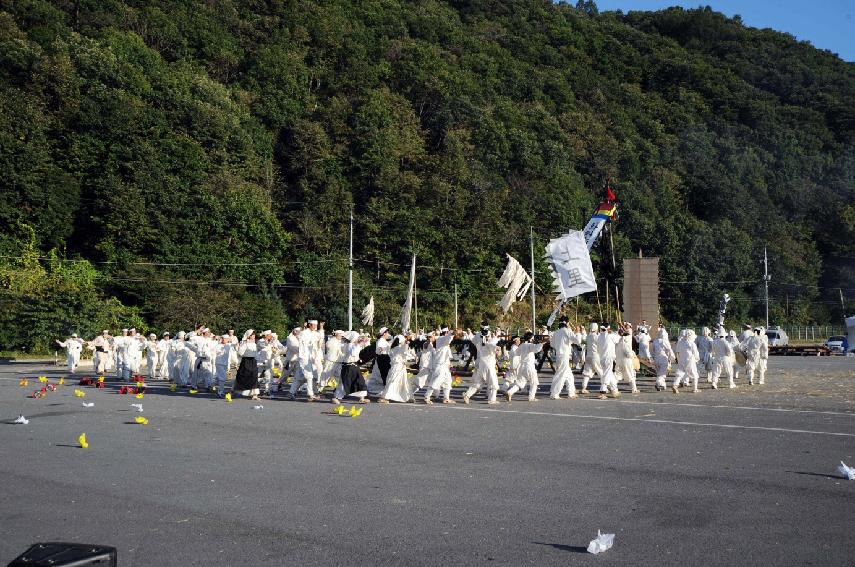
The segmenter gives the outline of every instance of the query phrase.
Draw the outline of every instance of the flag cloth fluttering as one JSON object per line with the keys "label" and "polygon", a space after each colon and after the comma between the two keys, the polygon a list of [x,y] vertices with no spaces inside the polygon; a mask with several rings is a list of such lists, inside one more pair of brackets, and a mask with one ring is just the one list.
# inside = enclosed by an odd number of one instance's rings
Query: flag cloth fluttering
{"label": "flag cloth fluttering", "polygon": [[524,297],[532,284],[532,279],[519,262],[514,258],[507,253],[508,263],[503,274],[498,281],[498,285],[507,289],[503,299],[498,303],[506,314],[514,302],[518,301]]}
{"label": "flag cloth fluttering", "polygon": [[373,295],[370,298],[369,302],[363,310],[361,314],[361,320],[363,325],[368,326],[373,326],[374,322],[374,315],[375,309]]}
{"label": "flag cloth fluttering", "polygon": [[546,247],[546,257],[552,270],[554,291],[558,294],[558,300],[566,300],[597,289],[589,253],[583,231],[572,231],[559,238],[550,240]]}

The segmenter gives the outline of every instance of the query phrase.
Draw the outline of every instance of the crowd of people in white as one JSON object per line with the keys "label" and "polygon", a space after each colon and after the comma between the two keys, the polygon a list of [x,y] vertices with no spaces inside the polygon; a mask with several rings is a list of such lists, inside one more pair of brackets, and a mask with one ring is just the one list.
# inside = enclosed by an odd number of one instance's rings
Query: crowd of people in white
{"label": "crowd of people in white", "polygon": [[[453,371],[475,365],[462,399],[465,404],[484,387],[488,404],[496,404],[500,391],[509,403],[516,393],[527,389],[528,401],[537,401],[540,368],[546,361],[554,368],[548,397],[558,399],[565,391],[570,399],[588,392],[589,380],[599,380],[599,398],[620,397],[618,383],[625,380],[631,393],[639,393],[636,377],[643,364],[656,376],[655,390],[665,390],[667,375],[673,374],[672,391],[677,394],[683,386],[697,393],[701,377],[715,390],[723,377],[733,389],[742,372],[749,385],[764,384],[769,350],[765,329],[746,325],[740,336],[719,326],[714,335],[706,326],[698,336],[692,329],[682,330],[674,346],[662,324],[652,333],[645,321],[635,328],[625,321],[614,329],[605,324],[571,325],[565,316],[554,333],[543,329],[536,335],[530,331],[516,337],[484,324],[478,332],[444,327],[433,331],[393,335],[388,328],[381,328],[374,341],[364,332],[336,330],[327,338],[323,322],[312,320],[292,330],[283,342],[270,329],[257,334],[252,328],[239,337],[231,330],[219,336],[203,325],[188,333],[141,336],[135,329],[123,329],[118,337],[106,330],[89,342],[75,335],[57,343],[66,349],[69,372],[76,371],[83,348],[93,351],[94,371],[100,376],[114,371],[118,380],[129,381],[140,374],[144,359],[149,379],[172,381],[177,387],[210,390],[220,397],[226,396],[226,384],[233,375],[232,393],[258,400],[259,396],[274,398],[282,391],[292,401],[304,388],[307,401],[316,401],[326,394],[334,404],[349,396],[361,403],[368,403],[370,395],[382,403],[416,401],[416,394],[423,389],[423,402],[431,404],[438,393],[443,403],[456,403],[452,398]],[[581,371],[581,389],[577,392],[574,370]]]}

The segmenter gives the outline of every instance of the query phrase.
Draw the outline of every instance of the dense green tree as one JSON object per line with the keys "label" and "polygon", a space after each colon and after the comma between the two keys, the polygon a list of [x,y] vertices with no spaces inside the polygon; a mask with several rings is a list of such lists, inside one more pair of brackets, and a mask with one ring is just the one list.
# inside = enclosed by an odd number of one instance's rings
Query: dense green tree
{"label": "dense green tree", "polygon": [[[333,327],[346,325],[347,243],[351,210],[355,218],[355,311],[374,294],[379,322],[393,323],[399,314],[412,253],[417,255],[420,323],[434,324],[452,318],[455,283],[466,325],[485,317],[498,321],[496,280],[507,252],[527,262],[531,226],[540,251],[546,240],[586,223],[608,177],[619,194],[621,219],[593,254],[602,286],[572,308],[582,317],[599,316],[607,287],[621,284],[620,258],[636,255],[660,256],[662,316],[681,323],[707,323],[714,317],[719,293],[731,292],[735,319],[758,319],[762,312],[761,255],[768,248],[772,278],[772,314],[775,322],[840,321],[839,290],[852,301],[855,268],[855,66],[785,34],[752,28],[707,8],[636,12],[599,12],[595,2],[348,0],[258,2],[169,0],[0,0],[0,328],[0,348],[47,348],[54,334],[118,326],[123,318],[159,330],[192,325],[286,327],[312,314],[329,318]],[[550,310],[548,269],[539,254],[536,263],[542,316]],[[523,325],[529,318],[523,305],[501,321]]]}

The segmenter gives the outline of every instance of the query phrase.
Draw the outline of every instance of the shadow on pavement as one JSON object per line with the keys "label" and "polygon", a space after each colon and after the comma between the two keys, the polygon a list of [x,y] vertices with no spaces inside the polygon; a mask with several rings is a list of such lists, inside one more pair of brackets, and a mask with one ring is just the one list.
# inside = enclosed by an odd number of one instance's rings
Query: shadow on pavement
{"label": "shadow on pavement", "polygon": [[574,546],[562,544],[553,543],[535,542],[531,542],[537,545],[549,546],[559,550],[570,552],[579,553],[587,553],[587,547],[579,546]]}

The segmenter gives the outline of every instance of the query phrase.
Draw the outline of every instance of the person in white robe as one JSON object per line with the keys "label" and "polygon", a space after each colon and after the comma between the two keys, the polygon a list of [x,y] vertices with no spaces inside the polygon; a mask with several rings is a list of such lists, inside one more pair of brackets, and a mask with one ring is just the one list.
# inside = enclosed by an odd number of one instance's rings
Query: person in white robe
{"label": "person in white robe", "polygon": [[499,387],[498,380],[496,356],[500,337],[490,332],[489,326],[483,325],[480,334],[474,336],[472,340],[477,349],[477,361],[471,384],[463,396],[464,403],[469,405],[471,397],[486,385],[488,398],[487,403],[492,405],[498,403],[496,398]]}
{"label": "person in white robe", "polygon": [[185,339],[186,335],[184,331],[180,331],[173,342],[171,353],[175,361],[172,371],[173,381],[180,387],[185,387],[189,386],[190,370],[190,359],[189,355],[190,351]]}
{"label": "person in white robe", "polygon": [[241,396],[250,398],[252,400],[259,400],[258,374],[257,363],[257,345],[255,333],[253,329],[248,329],[244,334],[242,339],[237,348],[237,354],[240,360],[233,387],[233,391]]}
{"label": "person in white robe", "polygon": [[158,347],[157,336],[155,333],[151,333],[144,345],[147,370],[149,376],[151,380],[155,380],[157,375],[159,358],[158,353]]}
{"label": "person in white robe", "polygon": [[387,327],[382,327],[378,334],[375,346],[375,357],[371,372],[368,378],[367,383],[369,394],[374,395],[379,393],[384,388],[391,364],[391,360],[389,351],[391,336]]}
{"label": "person in white robe", "polygon": [[257,369],[259,373],[259,387],[261,395],[268,396],[274,400],[272,367],[273,369],[273,360],[272,331],[266,330],[261,333],[261,337],[256,342],[256,353]]}
{"label": "person in white robe", "polygon": [[695,334],[693,330],[689,329],[684,329],[681,333],[677,343],[676,351],[677,361],[677,368],[672,389],[675,394],[679,392],[679,388],[681,383],[687,386],[691,383],[694,393],[698,392],[698,380],[699,376],[697,368],[697,364],[700,359],[695,339]]}
{"label": "person in white robe", "polygon": [[528,402],[536,401],[536,395],[539,382],[535,355],[543,350],[543,343],[535,343],[531,342],[534,338],[533,333],[527,332],[523,337],[522,341],[516,349],[516,354],[519,358],[519,363],[515,383],[506,390],[506,398],[509,404],[512,402],[512,398],[515,393],[527,387],[528,387]]}
{"label": "person in white robe", "polygon": [[56,340],[56,343],[60,346],[66,349],[67,365],[70,373],[74,373],[80,361],[80,358],[84,343],[84,341],[78,337],[76,333],[74,333],[64,341]]}
{"label": "person in white robe", "polygon": [[668,339],[667,333],[660,332],[655,340],[652,341],[652,347],[653,361],[655,368],[656,375],[655,390],[662,391],[667,388],[666,378],[672,363],[676,360],[673,350]]}
{"label": "person in white robe", "polygon": [[721,327],[716,338],[713,342],[711,356],[712,354],[711,380],[713,389],[718,389],[719,377],[723,375],[728,379],[728,385],[731,389],[736,388],[734,381],[732,359],[734,355],[732,347],[726,338],[726,333]]}
{"label": "person in white robe", "polygon": [[638,358],[644,361],[650,361],[652,358],[650,349],[651,339],[648,330],[645,326],[639,327],[635,338],[638,344]]}
{"label": "person in white robe", "polygon": [[763,343],[760,337],[761,333],[760,327],[754,329],[754,333],[751,334],[740,343],[740,348],[745,354],[746,362],[745,367],[749,385],[754,385],[755,373],[759,365]]}
{"label": "person in white robe", "polygon": [[225,385],[227,380],[229,368],[240,363],[236,347],[231,341],[231,336],[227,334],[220,336],[220,341],[216,346],[215,357],[217,397],[220,398],[224,397],[225,391]]}
{"label": "person in white robe", "polygon": [[432,363],[432,358],[435,351],[434,345],[435,339],[435,333],[431,332],[422,337],[423,343],[418,358],[418,371],[414,379],[417,389],[422,389],[426,387],[430,378]]}
{"label": "person in white robe", "polygon": [[298,365],[300,342],[299,338],[302,328],[296,326],[288,336],[285,343],[284,368],[277,385],[278,390],[284,389],[289,378],[293,379],[295,373]]}
{"label": "person in white robe", "polygon": [[145,344],[145,337],[138,333],[135,328],[130,328],[128,335],[127,352],[126,356],[127,362],[127,368],[131,377],[135,377],[139,376],[142,363],[142,354]]}
{"label": "person in white robe", "polygon": [[762,343],[760,349],[760,355],[757,366],[758,380],[759,378],[758,384],[762,386],[765,382],[765,377],[767,369],[769,352],[769,340],[765,328],[760,327],[760,338]]}
{"label": "person in white robe", "polygon": [[598,348],[599,330],[599,325],[596,323],[590,323],[590,329],[585,338],[585,358],[582,373],[583,380],[582,381],[581,394],[589,394],[588,386],[589,380],[596,375],[602,380],[603,371],[602,370]]}
{"label": "person in white robe", "polygon": [[318,321],[313,319],[308,321],[308,326],[301,331],[299,339],[299,349],[297,363],[297,369],[291,385],[288,398],[294,401],[301,386],[305,384],[306,388],[307,401],[312,402],[318,399],[315,393],[315,387],[318,371],[317,364],[318,348],[319,342]]}
{"label": "person in white robe", "polygon": [[556,367],[550,388],[550,399],[558,399],[565,388],[568,392],[568,399],[577,397],[571,361],[574,344],[580,344],[581,338],[571,329],[567,316],[562,316],[559,323],[559,329],[550,336],[550,344],[555,353]]}
{"label": "person in white robe", "polygon": [[620,340],[620,336],[613,332],[610,326],[601,327],[599,335],[597,339],[597,349],[600,359],[600,364],[602,375],[599,399],[606,399],[608,393],[614,398],[620,397],[620,393],[618,389],[616,377],[614,371],[614,365],[616,357],[616,348],[617,344]]}
{"label": "person in white robe", "polygon": [[408,376],[407,367],[407,354],[409,350],[409,344],[412,339],[412,334],[397,335],[389,345],[389,354],[391,362],[385,385],[378,400],[380,403],[399,402],[414,402],[414,394],[416,390],[412,379]]}
{"label": "person in white robe", "polygon": [[436,390],[442,390],[444,404],[452,404],[456,402],[450,398],[452,386],[452,378],[450,370],[451,354],[451,344],[459,331],[451,332],[446,326],[439,331],[439,335],[434,342],[434,352],[431,358],[431,373],[428,386],[424,395],[424,402],[429,405],[433,404],[433,395]]}
{"label": "person in white robe", "polygon": [[321,375],[319,393],[329,386],[332,380],[338,381],[340,374],[342,358],[342,338],[345,333],[341,330],[335,330],[332,335],[327,341],[324,353],[325,361],[323,371]]}
{"label": "person in white robe", "polygon": [[702,327],[702,335],[696,336],[695,341],[699,354],[698,371],[700,377],[705,377],[707,382],[711,382],[710,369],[711,371],[711,357],[712,343],[711,330],[707,327]]}
{"label": "person in white robe", "polygon": [[335,391],[332,403],[338,405],[344,398],[351,397],[356,399],[357,403],[369,403],[367,387],[359,366],[361,350],[369,344],[370,338],[355,331],[347,331],[342,338],[342,361],[340,373],[341,377]]}
{"label": "person in white robe", "polygon": [[620,380],[625,380],[629,382],[631,392],[635,394],[639,393],[636,383],[636,371],[635,366],[636,360],[636,356],[632,348],[632,328],[629,322],[622,324],[618,334],[619,340],[615,348],[615,364],[616,372]]}
{"label": "person in white robe", "polygon": [[129,335],[129,329],[125,328],[121,330],[121,336],[115,337],[113,341],[113,346],[115,351],[116,361],[116,376],[119,381],[129,381],[131,376],[129,351],[131,342]]}
{"label": "person in white robe", "polygon": [[171,336],[169,332],[164,332],[161,339],[158,342],[157,350],[158,358],[157,366],[158,370],[158,379],[163,380],[169,380],[168,354],[171,346]]}
{"label": "person in white robe", "polygon": [[109,334],[109,330],[102,330],[102,334],[86,344],[88,349],[94,351],[93,358],[93,364],[96,374],[103,375],[108,371],[108,360],[111,355],[111,338]]}

